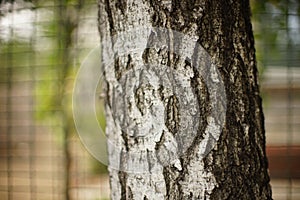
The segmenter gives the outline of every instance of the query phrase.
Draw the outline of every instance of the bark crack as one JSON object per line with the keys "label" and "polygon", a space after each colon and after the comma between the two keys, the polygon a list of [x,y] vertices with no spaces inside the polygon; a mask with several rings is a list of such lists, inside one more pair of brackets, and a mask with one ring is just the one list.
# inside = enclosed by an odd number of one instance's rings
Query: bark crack
{"label": "bark crack", "polygon": [[117,8],[121,11],[122,15],[125,15],[125,12],[127,8],[127,1],[125,0],[117,0],[115,4],[116,8]]}
{"label": "bark crack", "polygon": [[126,165],[126,160],[127,162],[126,155],[126,151],[122,150],[120,154],[120,171],[118,172],[118,176],[121,188],[121,200],[127,200],[127,179],[128,175],[126,171],[125,172],[126,167],[123,165]]}
{"label": "bark crack", "polygon": [[110,0],[105,0],[105,10],[107,13],[108,17],[107,17],[109,24],[109,28],[111,36],[115,35],[116,33],[114,24],[112,11],[110,5]]}
{"label": "bark crack", "polygon": [[171,95],[173,96],[168,97],[166,101],[167,101],[166,109],[165,116],[166,114],[165,124],[169,131],[174,135],[178,132],[180,120],[179,109],[179,103],[177,98],[175,95]]}

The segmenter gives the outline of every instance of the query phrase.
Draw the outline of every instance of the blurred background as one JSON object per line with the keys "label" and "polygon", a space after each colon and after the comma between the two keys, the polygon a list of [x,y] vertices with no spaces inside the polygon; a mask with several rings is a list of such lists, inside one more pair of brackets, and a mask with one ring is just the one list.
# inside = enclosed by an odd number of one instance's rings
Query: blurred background
{"label": "blurred background", "polygon": [[[63,199],[68,200],[74,199],[99,200],[109,199],[109,187],[106,167],[92,158],[81,143],[76,132],[72,116],[72,92],[77,71],[81,63],[91,50],[98,46],[100,42],[97,27],[97,0],[33,0],[29,1],[17,0],[1,0],[0,7],[0,200],[34,199],[57,200]],[[267,139],[267,149],[274,199],[285,200],[300,199],[300,40],[300,0],[251,0],[253,16],[252,20],[256,42],[257,57],[260,74],[260,82],[264,104],[265,119]],[[98,121],[104,130],[105,124],[100,99],[97,107]]]}

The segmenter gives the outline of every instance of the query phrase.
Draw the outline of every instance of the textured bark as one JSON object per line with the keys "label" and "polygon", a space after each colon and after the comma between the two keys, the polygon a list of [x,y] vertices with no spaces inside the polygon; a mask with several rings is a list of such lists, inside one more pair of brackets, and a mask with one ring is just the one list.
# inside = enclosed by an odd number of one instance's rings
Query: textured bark
{"label": "textured bark", "polygon": [[[120,0],[116,1],[99,0],[99,28],[102,44],[102,58],[104,65],[104,75],[106,82],[106,111],[107,125],[106,132],[108,140],[109,168],[112,199],[271,199],[271,189],[269,184],[268,165],[265,150],[265,142],[264,121],[258,83],[253,34],[250,19],[249,1],[191,0],[182,1],[176,0]],[[113,38],[122,32],[139,27],[147,27],[152,31],[140,31],[137,35],[142,39],[137,40],[126,49],[126,44],[121,45]],[[184,39],[175,39],[176,31],[195,39],[194,44],[186,44]],[[156,31],[155,27],[164,27],[170,32]],[[208,64],[213,67],[199,69],[195,67]],[[158,41],[168,44],[165,48],[158,45]],[[197,42],[205,49],[208,54],[203,53]],[[129,51],[136,46],[140,51]],[[210,60],[200,59],[209,55]]]}

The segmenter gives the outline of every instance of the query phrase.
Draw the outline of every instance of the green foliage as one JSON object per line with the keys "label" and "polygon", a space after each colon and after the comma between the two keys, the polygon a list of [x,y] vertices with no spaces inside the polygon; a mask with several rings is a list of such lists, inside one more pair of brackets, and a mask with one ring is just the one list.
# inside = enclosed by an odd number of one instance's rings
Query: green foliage
{"label": "green foliage", "polygon": [[29,45],[29,44],[13,40],[15,41],[11,41],[5,42],[6,41],[1,41],[0,52],[0,82],[5,83],[9,81],[24,81],[30,79],[30,71],[33,70],[31,66],[31,61],[34,56],[32,52],[33,52],[33,47]]}
{"label": "green foliage", "polygon": [[[12,81],[17,81],[24,80],[28,82],[32,81],[33,90],[32,91],[33,101],[35,106],[34,111],[34,117],[40,123],[51,123],[56,134],[57,141],[63,144],[68,137],[75,133],[75,129],[72,116],[72,100],[71,98],[76,71],[80,65],[73,61],[79,61],[79,58],[74,57],[74,47],[74,34],[78,28],[80,12],[85,10],[87,4],[96,3],[92,0],[42,0],[32,0],[29,7],[23,8],[30,10],[40,17],[34,22],[35,34],[24,41],[12,34],[8,41],[0,41],[0,82],[5,83]],[[91,159],[91,172],[96,173],[107,173],[106,167],[95,160]],[[104,130],[105,124],[105,120],[102,108],[97,108],[97,112],[100,125]],[[20,11],[9,11],[4,14],[18,13]],[[18,6],[22,8],[22,1],[17,1]],[[5,1],[10,3],[14,1]]]}
{"label": "green foliage", "polygon": [[92,158],[90,162],[91,164],[91,170],[93,174],[107,174],[108,172],[107,166],[96,160]]}
{"label": "green foliage", "polygon": [[295,0],[252,0],[251,3],[253,16],[253,20],[255,31],[256,47],[259,53],[257,57],[260,64],[260,68],[265,68],[266,66],[281,67],[299,67],[298,62],[292,62],[296,60],[300,61],[299,60],[300,44],[299,36],[300,32],[299,24],[300,20],[299,13],[300,6],[300,2]]}

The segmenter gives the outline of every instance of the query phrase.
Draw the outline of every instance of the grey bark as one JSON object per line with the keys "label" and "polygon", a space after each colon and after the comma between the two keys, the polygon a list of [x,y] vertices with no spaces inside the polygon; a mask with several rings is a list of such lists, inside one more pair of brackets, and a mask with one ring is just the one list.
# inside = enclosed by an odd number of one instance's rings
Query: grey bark
{"label": "grey bark", "polygon": [[[104,65],[104,75],[106,83],[106,111],[110,182],[112,199],[272,199],[265,148],[265,138],[264,121],[258,83],[253,34],[250,19],[249,1],[189,0],[183,1],[153,0],[123,1],[99,0],[99,28],[102,45],[102,58]],[[182,35],[186,36],[193,44],[186,42]],[[141,29],[134,34],[121,34]]]}

